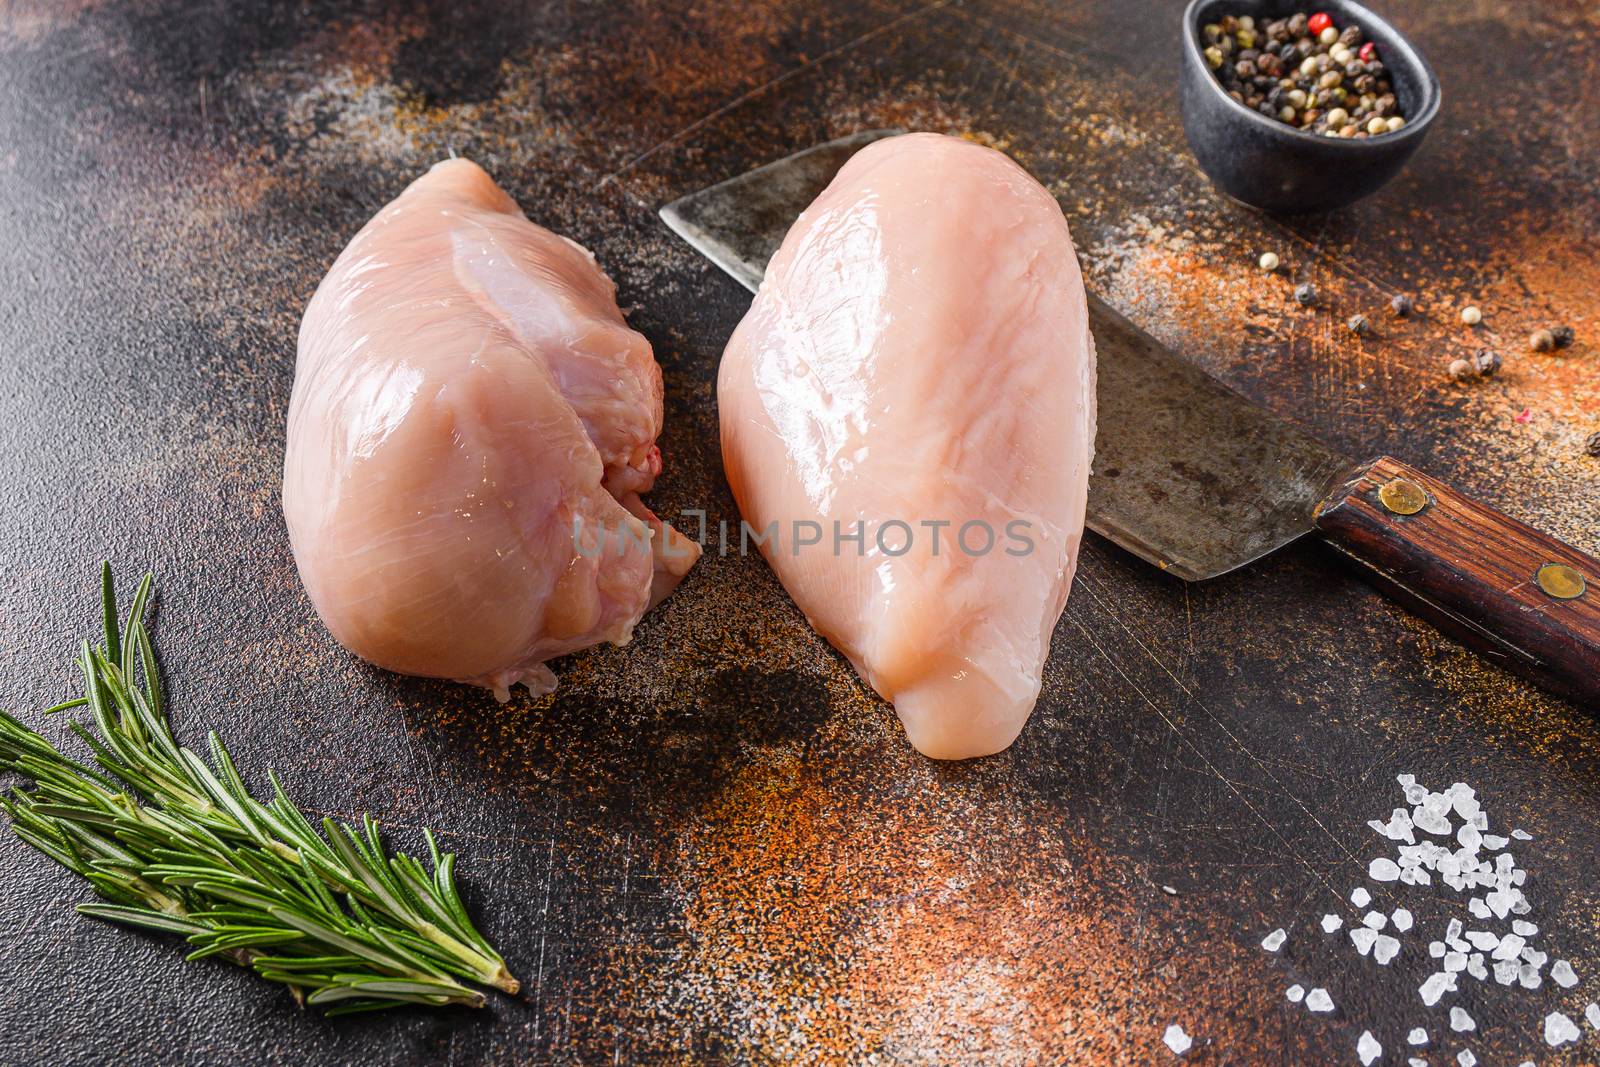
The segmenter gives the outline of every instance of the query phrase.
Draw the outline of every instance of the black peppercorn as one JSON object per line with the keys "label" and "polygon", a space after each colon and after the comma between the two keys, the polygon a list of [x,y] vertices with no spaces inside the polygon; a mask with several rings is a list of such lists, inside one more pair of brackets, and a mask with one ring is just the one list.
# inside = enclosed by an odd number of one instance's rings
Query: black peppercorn
{"label": "black peppercorn", "polygon": [[1497,351],[1486,349],[1477,354],[1476,361],[1476,367],[1479,374],[1484,377],[1493,377],[1502,366],[1502,359]]}
{"label": "black peppercorn", "polygon": [[1365,336],[1370,330],[1370,323],[1366,316],[1358,313],[1350,318],[1347,322],[1347,327],[1350,331],[1358,336]]}
{"label": "black peppercorn", "polygon": [[1549,351],[1555,347],[1554,337],[1552,331],[1547,329],[1537,329],[1530,334],[1529,343],[1530,349],[1541,352]]}
{"label": "black peppercorn", "polygon": [[1570,326],[1562,325],[1549,328],[1555,348],[1563,348],[1572,344],[1575,339],[1575,330]]}
{"label": "black peppercorn", "polygon": [[1361,42],[1363,35],[1359,26],[1352,24],[1345,27],[1339,35],[1338,41],[1347,48],[1354,49]]}
{"label": "black peppercorn", "polygon": [[1585,443],[1585,451],[1587,455],[1594,457],[1600,457],[1600,432],[1596,432],[1588,437]]}
{"label": "black peppercorn", "polygon": [[1288,20],[1288,29],[1290,33],[1296,37],[1302,37],[1307,33],[1309,16],[1304,13],[1295,13]]}
{"label": "black peppercorn", "polygon": [[1317,296],[1314,286],[1309,283],[1304,283],[1293,289],[1293,297],[1299,305],[1309,307],[1315,303]]}
{"label": "black peppercorn", "polygon": [[1392,299],[1390,307],[1396,317],[1407,317],[1412,311],[1414,306],[1411,298],[1405,294],[1398,294]]}

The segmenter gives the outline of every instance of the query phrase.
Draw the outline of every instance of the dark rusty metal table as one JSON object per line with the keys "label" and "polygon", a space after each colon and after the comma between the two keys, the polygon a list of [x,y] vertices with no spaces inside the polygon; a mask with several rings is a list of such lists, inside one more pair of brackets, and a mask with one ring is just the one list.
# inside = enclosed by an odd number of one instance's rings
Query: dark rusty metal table
{"label": "dark rusty metal table", "polygon": [[[1395,1049],[1406,1026],[1448,1030],[1412,993],[1428,966],[1419,939],[1386,971],[1316,929],[1379,852],[1365,821],[1399,803],[1395,773],[1474,784],[1497,820],[1537,834],[1518,851],[1546,938],[1584,975],[1578,990],[1467,987],[1485,1063],[1544,1052],[1538,1019],[1600,995],[1600,728],[1582,711],[1529,690],[1400,613],[1308,544],[1206,586],[1187,587],[1090,538],[1031,725],[1008,753],[965,765],[934,765],[909,749],[892,714],[810,630],[759,559],[707,558],[626,649],[601,649],[561,662],[556,696],[498,707],[486,693],[381,674],[352,660],[323,632],[298,584],[278,509],[279,467],[298,313],[351,233],[420,171],[452,149],[482,162],[537,220],[593,248],[666,372],[668,465],[653,504],[736,515],[720,475],[712,385],[720,349],[749,298],[663,229],[654,210],[670,198],[825,138],[885,124],[961,133],[1008,150],[1053,190],[1067,211],[1092,285],[1123,311],[1219,376],[1352,453],[1393,452],[1593,553],[1600,549],[1600,465],[1581,446],[1600,426],[1599,18],[1592,4],[1386,4],[1445,81],[1446,114],[1412,166],[1379,196],[1333,217],[1271,220],[1218,197],[1188,157],[1175,112],[1176,4],[893,0],[372,4],[9,0],[0,19],[0,704],[33,710],[70,692],[70,647],[92,624],[95,561],[157,572],[158,624],[184,737],[214,725],[319,811],[381,813],[403,844],[431,824],[460,852],[471,906],[527,987],[489,1010],[326,1021],[225,964],[182,964],[180,947],[75,917],[85,888],[9,837],[0,846],[0,1062],[502,1063],[672,1061],[1165,1062],[1161,1031],[1176,1020],[1199,1038],[1192,1063],[1349,1062],[1363,1026]],[[1448,360],[1486,344],[1506,355],[1499,378],[1463,386],[1444,378]],[[1340,1008],[1315,1019],[1283,999],[1290,981],[1327,986]],[[1572,322],[1581,341],[1561,355],[1525,351],[1529,329]],[[1443,890],[1410,901],[1425,928],[1452,902]],[[1305,312],[1288,299],[1295,282],[1314,281],[1326,304]],[[1293,924],[1289,947],[1271,957],[1256,942],[1277,924]],[[1340,325],[1357,310],[1374,316],[1376,335],[1358,340]],[[1420,306],[1406,323],[1380,313],[1403,290]],[[1270,248],[1287,267],[1268,278],[1253,263]],[[1456,319],[1468,300],[1486,312],[1476,332]]]}

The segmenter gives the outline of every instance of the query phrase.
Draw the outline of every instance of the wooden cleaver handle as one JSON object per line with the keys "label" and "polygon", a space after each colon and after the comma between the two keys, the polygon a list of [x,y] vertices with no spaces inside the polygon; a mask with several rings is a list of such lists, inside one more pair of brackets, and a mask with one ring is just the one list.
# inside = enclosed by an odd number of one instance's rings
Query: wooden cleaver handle
{"label": "wooden cleaver handle", "polygon": [[1471,500],[1392,457],[1382,457],[1358,470],[1316,508],[1316,526],[1327,540],[1369,570],[1377,585],[1457,639],[1542,686],[1569,697],[1586,710],[1600,711],[1600,561],[1496,510]]}

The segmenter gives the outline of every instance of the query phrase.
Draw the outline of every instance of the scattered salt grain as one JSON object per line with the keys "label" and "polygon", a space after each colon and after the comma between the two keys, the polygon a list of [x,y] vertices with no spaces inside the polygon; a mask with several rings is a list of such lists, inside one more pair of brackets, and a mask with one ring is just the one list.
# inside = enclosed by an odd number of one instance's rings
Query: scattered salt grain
{"label": "scattered salt grain", "polygon": [[1474,948],[1483,951],[1493,951],[1500,945],[1500,937],[1492,932],[1475,930],[1466,931],[1465,937]]}
{"label": "scattered salt grain", "polygon": [[1570,988],[1578,982],[1576,974],[1568,961],[1562,959],[1555,962],[1551,967],[1549,974],[1550,978],[1563,988]]}
{"label": "scattered salt grain", "polygon": [[1457,951],[1451,951],[1444,956],[1443,966],[1446,972],[1455,973],[1465,970],[1467,966],[1467,954]]}
{"label": "scattered salt grain", "polygon": [[1399,953],[1401,946],[1400,941],[1392,936],[1379,934],[1373,945],[1373,959],[1380,965],[1388,965]]}
{"label": "scattered salt grain", "polygon": [[1172,1024],[1166,1029],[1163,1039],[1174,1055],[1181,1056],[1189,1050],[1193,1043],[1192,1039],[1179,1024]]}
{"label": "scattered salt grain", "polygon": [[1342,926],[1343,922],[1341,916],[1331,914],[1325,914],[1321,922],[1322,929],[1327,933],[1331,933],[1337,930]]}
{"label": "scattered salt grain", "polygon": [[1327,1013],[1333,1010],[1334,1004],[1330,995],[1322,987],[1312,989],[1305,999],[1305,1003],[1309,1011],[1316,1013]]}
{"label": "scattered salt grain", "polygon": [[1468,959],[1467,974],[1481,982],[1486,980],[1488,976],[1488,971],[1483,953],[1475,953]]}
{"label": "scattered salt grain", "polygon": [[1268,952],[1277,952],[1285,942],[1287,935],[1283,928],[1272,930],[1261,942],[1261,947]]}
{"label": "scattered salt grain", "polygon": [[1417,1057],[1410,1057],[1407,1061],[1408,1067],[1429,1067],[1428,1061]]}
{"label": "scattered salt grain", "polygon": [[1387,916],[1377,911],[1370,911],[1364,916],[1362,921],[1364,925],[1374,930],[1380,930],[1384,929],[1388,921]]}
{"label": "scattered salt grain", "polygon": [[1363,887],[1358,886],[1351,893],[1349,899],[1351,903],[1357,907],[1366,907],[1371,901],[1371,894]]}
{"label": "scattered salt grain", "polygon": [[1520,986],[1525,989],[1532,990],[1538,989],[1542,984],[1542,979],[1537,968],[1530,964],[1524,964],[1519,968],[1518,979]]}
{"label": "scattered salt grain", "polygon": [[1580,1036],[1580,1031],[1570,1018],[1557,1010],[1546,1016],[1544,1023],[1544,1040],[1552,1047],[1558,1047],[1563,1044],[1577,1041]]}
{"label": "scattered salt grain", "polygon": [[1363,1031],[1357,1044],[1357,1053],[1363,1065],[1370,1065],[1382,1055],[1382,1046],[1373,1036],[1370,1031]]}
{"label": "scattered salt grain", "polygon": [[1511,837],[1518,840],[1532,840],[1532,835],[1522,829],[1518,828],[1511,831]]}
{"label": "scattered salt grain", "polygon": [[1515,959],[1526,945],[1525,939],[1513,932],[1501,938],[1498,945],[1491,954],[1493,959],[1500,960]]}
{"label": "scattered salt grain", "polygon": [[1395,929],[1402,933],[1409,931],[1413,925],[1413,915],[1404,907],[1395,909],[1391,916]]}
{"label": "scattered salt grain", "polygon": [[1298,984],[1293,984],[1286,991],[1286,998],[1292,1003],[1300,1003],[1305,997],[1305,992],[1304,987]]}
{"label": "scattered salt grain", "polygon": [[1462,1008],[1454,1005],[1450,1010],[1450,1028],[1456,1032],[1468,1032],[1476,1029],[1475,1020]]}
{"label": "scattered salt grain", "polygon": [[1462,1050],[1457,1055],[1457,1061],[1460,1067],[1476,1067],[1477,1061],[1476,1055],[1469,1050]]}
{"label": "scattered salt grain", "polygon": [[1455,988],[1455,980],[1454,975],[1443,972],[1436,972],[1427,979],[1419,988],[1419,992],[1425,1005],[1431,1007],[1438,1003],[1444,992]]}
{"label": "scattered salt grain", "polygon": [[1533,923],[1523,920],[1514,920],[1512,924],[1512,929],[1514,933],[1524,937],[1531,937],[1537,935],[1538,931],[1538,927]]}
{"label": "scattered salt grain", "polygon": [[1585,1017],[1591,1027],[1600,1030],[1600,1005],[1592,1002],[1585,1008]]}
{"label": "scattered salt grain", "polygon": [[[1369,865],[1369,877],[1376,881],[1383,882],[1394,882],[1400,877],[1400,868],[1393,860],[1386,858],[1378,858],[1371,861]],[[1358,902],[1357,906],[1364,906],[1365,902]]]}
{"label": "scattered salt grain", "polygon": [[1366,926],[1352,927],[1349,933],[1349,937],[1359,953],[1364,956],[1368,955],[1379,936],[1377,932]]}
{"label": "scattered salt grain", "polygon": [[1163,892],[1169,895],[1178,895],[1177,889],[1169,885],[1161,885],[1160,887]]}
{"label": "scattered salt grain", "polygon": [[1497,851],[1506,847],[1509,843],[1509,838],[1502,836],[1485,834],[1482,838],[1483,847],[1491,851]]}
{"label": "scattered salt grain", "polygon": [[1517,980],[1519,968],[1515,961],[1507,960],[1496,962],[1493,969],[1495,979],[1498,984],[1508,986],[1514,984]]}
{"label": "scattered salt grain", "polygon": [[1429,943],[1429,956],[1435,959],[1441,959],[1445,954],[1446,948],[1442,941],[1434,941]]}
{"label": "scattered salt grain", "polygon": [[1411,1030],[1407,1039],[1408,1043],[1413,1046],[1422,1046],[1428,1044],[1428,1036],[1426,1030],[1420,1026]]}

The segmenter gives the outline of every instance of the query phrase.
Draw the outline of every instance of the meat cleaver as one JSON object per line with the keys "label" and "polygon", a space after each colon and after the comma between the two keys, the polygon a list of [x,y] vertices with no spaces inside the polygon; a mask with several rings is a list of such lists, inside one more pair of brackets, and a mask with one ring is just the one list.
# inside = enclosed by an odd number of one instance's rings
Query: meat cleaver
{"label": "meat cleaver", "polygon": [[[1221,576],[1313,531],[1358,564],[1381,589],[1493,660],[1590,709],[1600,710],[1600,561],[1451,489],[1391,456],[1360,462],[1341,455],[1224,386],[1170,351],[1090,292],[1087,311],[1098,355],[1098,433],[1088,499],[1088,527],[1121,547],[1187,582]],[[660,211],[667,225],[753,293],[790,225],[856,150],[901,130],[873,130],[825,143],[677,200]]]}

